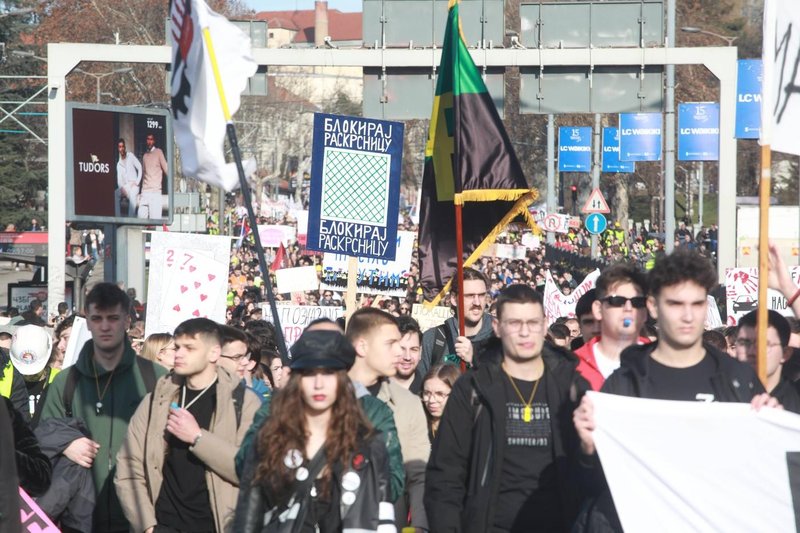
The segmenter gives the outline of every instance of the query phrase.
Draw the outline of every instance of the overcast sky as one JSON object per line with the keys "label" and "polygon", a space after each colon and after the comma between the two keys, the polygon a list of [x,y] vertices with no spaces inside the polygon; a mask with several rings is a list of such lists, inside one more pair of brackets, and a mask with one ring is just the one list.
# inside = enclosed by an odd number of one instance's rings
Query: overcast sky
{"label": "overcast sky", "polygon": [[[314,0],[246,0],[246,3],[253,9],[257,11],[305,10],[308,9],[314,9]],[[358,12],[362,11],[362,0],[328,0],[328,7],[331,9],[337,9],[343,12]]]}

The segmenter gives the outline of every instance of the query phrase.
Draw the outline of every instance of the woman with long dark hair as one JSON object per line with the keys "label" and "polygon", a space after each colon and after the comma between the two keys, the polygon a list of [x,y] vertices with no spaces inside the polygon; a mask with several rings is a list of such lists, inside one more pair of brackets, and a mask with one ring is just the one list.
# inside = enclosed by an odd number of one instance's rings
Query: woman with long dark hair
{"label": "woman with long dark hair", "polygon": [[311,331],[303,334],[292,348],[291,376],[286,384],[271,400],[270,416],[258,433],[255,446],[251,447],[244,466],[234,527],[237,533],[263,533],[336,532],[349,529],[386,532],[395,531],[392,505],[389,501],[389,474],[386,448],[363,414],[347,372],[356,357],[352,345],[337,331]]}
{"label": "woman with long dark hair", "polygon": [[432,367],[423,379],[421,394],[424,409],[428,419],[429,438],[432,443],[434,440],[447,400],[455,382],[460,376],[460,372],[456,366],[448,364],[439,364]]}

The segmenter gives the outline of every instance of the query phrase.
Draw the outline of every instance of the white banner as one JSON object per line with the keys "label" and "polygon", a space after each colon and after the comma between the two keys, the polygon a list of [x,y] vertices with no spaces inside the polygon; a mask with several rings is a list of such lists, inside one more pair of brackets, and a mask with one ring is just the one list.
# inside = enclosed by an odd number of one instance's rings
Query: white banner
{"label": "white banner", "polygon": [[[494,253],[493,256],[497,258],[504,258],[514,260],[524,260],[528,251],[527,247],[523,245],[497,243],[493,245],[494,249]],[[487,256],[491,254],[483,254]]]}
{"label": "white banner", "polygon": [[230,237],[170,232],[156,232],[152,234],[145,337],[153,333],[172,333],[181,322],[190,318],[205,317],[221,324],[225,324],[226,298],[228,283],[231,241]]}
{"label": "white banner", "polygon": [[277,289],[277,293],[286,293],[310,291],[315,291],[319,289],[319,280],[315,266],[304,266],[302,267],[288,268],[280,269],[275,272]]}
{"label": "white banner", "polygon": [[[397,253],[394,261],[363,257],[358,257],[358,273],[357,292],[369,294],[381,294],[391,296],[404,297],[407,292],[407,279],[410,269],[416,233],[405,231],[399,231],[397,239]],[[345,291],[347,286],[348,256],[339,254],[325,253],[323,259],[323,268],[321,290]]]}
{"label": "white banner", "polygon": [[[727,314],[727,325],[732,326],[737,325],[739,320],[747,313],[756,309],[758,305],[758,287],[759,281],[758,268],[754,267],[736,268],[726,269],[726,292]],[[767,289],[767,308],[778,312],[785,316],[790,317],[794,316],[793,311],[788,307],[786,298],[784,298],[778,290]],[[796,285],[800,280],[800,266],[791,266],[790,271],[791,276]]]}
{"label": "white banner", "polygon": [[[344,315],[343,307],[321,306],[285,305],[278,305],[277,309],[279,316],[281,327],[284,333],[284,338],[289,349],[294,344],[307,326],[314,320],[325,317],[334,320]],[[272,312],[268,303],[260,303],[262,311],[265,320],[271,323],[273,322]]]}
{"label": "white banner", "polygon": [[88,329],[85,318],[76,315],[74,320],[65,351],[64,359],[62,365],[62,370],[76,363],[81,350],[87,341],[91,340],[92,336]]}
{"label": "white banner", "polygon": [[594,404],[595,425],[594,440],[624,530],[634,532],[784,532],[797,531],[793,500],[800,499],[800,494],[792,494],[790,483],[797,488],[800,481],[800,416],[783,410],[766,409],[756,412],[748,404],[663,401],[643,399],[589,392]]}
{"label": "white banner", "polygon": [[580,297],[591,289],[595,287],[596,281],[600,274],[600,270],[596,269],[584,278],[584,280],[568,295],[563,294],[554,280],[549,270],[545,272],[546,281],[543,300],[544,300],[544,309],[548,324],[552,324],[558,317],[574,317],[576,304]]}
{"label": "white banner", "polygon": [[800,60],[800,11],[797,0],[765,0],[764,7],[762,60],[763,60],[761,144],[770,145],[771,150],[800,156],[800,77],[798,67]]}

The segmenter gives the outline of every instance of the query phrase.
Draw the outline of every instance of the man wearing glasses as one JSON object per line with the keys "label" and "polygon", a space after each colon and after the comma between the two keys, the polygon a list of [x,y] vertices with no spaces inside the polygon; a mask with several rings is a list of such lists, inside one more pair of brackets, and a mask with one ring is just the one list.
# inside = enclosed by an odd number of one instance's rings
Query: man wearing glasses
{"label": "man wearing glasses", "polygon": [[[782,375],[783,365],[792,354],[793,349],[788,345],[791,334],[791,328],[787,319],[774,310],[768,310],[768,325],[766,337],[766,390],[782,404],[784,408],[793,412],[800,413],[800,395],[795,384]],[[755,367],[757,356],[757,309],[745,315],[739,322],[735,344],[737,360],[748,362]]]}
{"label": "man wearing glasses", "polygon": [[577,396],[589,386],[576,370],[577,360],[569,351],[544,343],[546,324],[541,295],[528,285],[518,284],[502,289],[497,300],[497,316],[493,321],[493,328],[501,344],[499,359],[488,359],[474,371],[466,374],[455,382],[439,425],[426,472],[425,501],[431,532],[549,532],[568,531],[577,512],[576,485],[570,475],[578,454],[577,435],[569,419]]}
{"label": "man wearing glasses", "polygon": [[620,354],[627,347],[636,343],[647,343],[649,339],[639,336],[639,332],[647,317],[645,292],[646,284],[644,275],[629,264],[618,263],[609,267],[598,277],[595,290],[597,299],[592,303],[592,312],[594,319],[600,323],[600,335],[591,339],[574,352],[580,359],[578,370],[590,384],[593,390],[600,390],[606,378],[620,366]]}

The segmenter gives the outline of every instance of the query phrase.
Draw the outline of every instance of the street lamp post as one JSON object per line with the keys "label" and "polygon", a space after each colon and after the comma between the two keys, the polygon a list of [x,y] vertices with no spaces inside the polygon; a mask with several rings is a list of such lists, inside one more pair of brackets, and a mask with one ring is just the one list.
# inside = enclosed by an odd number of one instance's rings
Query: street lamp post
{"label": "street lamp post", "polygon": [[73,70],[81,73],[95,78],[96,82],[96,103],[99,104],[101,103],[101,87],[100,83],[102,79],[108,76],[115,74],[127,73],[132,71],[133,69],[129,67],[116,69],[100,74],[89,72],[79,68],[76,68]]}
{"label": "street lamp post", "polygon": [[706,30],[699,28],[700,27],[684,26],[686,27],[681,27],[681,31],[688,33],[696,33],[703,34],[715,37],[723,40],[727,42],[728,46],[733,46],[733,44],[738,38],[738,36],[727,36]]}

